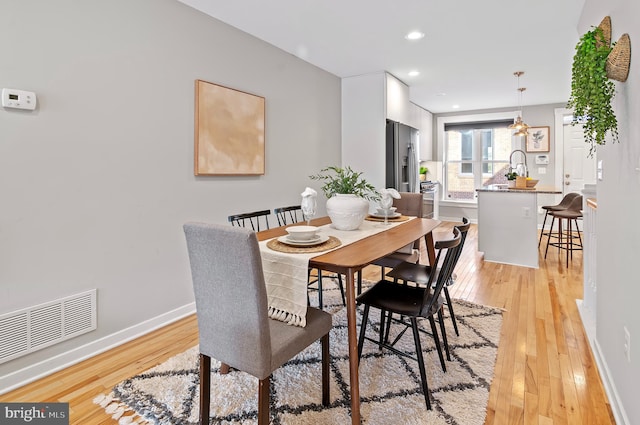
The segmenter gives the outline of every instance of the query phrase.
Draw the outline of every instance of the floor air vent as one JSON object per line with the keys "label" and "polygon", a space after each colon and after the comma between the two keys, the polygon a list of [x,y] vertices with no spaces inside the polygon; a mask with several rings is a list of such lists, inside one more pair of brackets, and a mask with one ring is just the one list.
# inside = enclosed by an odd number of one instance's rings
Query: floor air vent
{"label": "floor air vent", "polygon": [[96,304],[96,289],[6,314],[0,315],[0,364],[10,360],[74,337],[96,329],[97,325]]}

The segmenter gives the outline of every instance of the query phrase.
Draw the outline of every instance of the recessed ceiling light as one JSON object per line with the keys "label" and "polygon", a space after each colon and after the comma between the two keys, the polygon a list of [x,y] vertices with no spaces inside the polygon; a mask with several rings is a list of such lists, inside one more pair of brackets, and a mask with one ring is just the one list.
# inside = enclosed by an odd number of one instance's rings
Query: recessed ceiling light
{"label": "recessed ceiling light", "polygon": [[417,76],[421,73],[420,72],[416,70],[413,70],[409,72],[408,75],[414,77],[412,76]]}
{"label": "recessed ceiling light", "polygon": [[446,93],[442,92],[441,93],[437,93],[436,96],[442,97],[447,95]]}
{"label": "recessed ceiling light", "polygon": [[425,34],[419,31],[412,31],[405,36],[406,39],[411,40],[417,40],[422,38],[426,35]]}
{"label": "recessed ceiling light", "polygon": [[456,104],[452,105],[452,107],[453,109],[457,109],[461,107],[459,106],[461,105]]}

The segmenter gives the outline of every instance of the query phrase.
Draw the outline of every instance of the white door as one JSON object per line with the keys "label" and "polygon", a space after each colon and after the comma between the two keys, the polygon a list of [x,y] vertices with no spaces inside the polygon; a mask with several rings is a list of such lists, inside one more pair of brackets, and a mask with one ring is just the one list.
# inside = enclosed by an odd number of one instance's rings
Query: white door
{"label": "white door", "polygon": [[584,135],[582,125],[578,124],[574,125],[564,124],[564,142],[563,185],[563,194],[574,192],[580,193],[585,184],[596,184],[596,162],[595,157],[588,157],[589,146],[584,140]]}

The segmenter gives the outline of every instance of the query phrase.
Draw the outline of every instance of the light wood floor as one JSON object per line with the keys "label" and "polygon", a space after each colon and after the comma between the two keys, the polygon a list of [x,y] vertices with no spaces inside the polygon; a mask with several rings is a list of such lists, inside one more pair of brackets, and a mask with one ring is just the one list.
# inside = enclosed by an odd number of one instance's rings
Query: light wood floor
{"label": "light wood floor", "polygon": [[[472,225],[463,254],[456,270],[457,280],[450,290],[454,297],[505,309],[503,326],[493,382],[491,386],[486,425],[523,424],[615,424],[577,308],[575,300],[582,297],[582,254],[577,252],[567,269],[556,248],[550,248],[547,261],[541,257],[541,266],[538,270],[485,262],[477,251],[477,227]],[[197,323],[192,316],[0,397],[1,402],[70,402],[71,424],[88,425],[117,423],[92,402],[95,396],[108,392],[119,381],[139,373],[192,346],[197,344]],[[373,266],[365,269],[364,278],[377,279],[380,270]],[[452,223],[444,223],[435,236],[447,237]],[[519,241],[504,241],[517,249]]]}

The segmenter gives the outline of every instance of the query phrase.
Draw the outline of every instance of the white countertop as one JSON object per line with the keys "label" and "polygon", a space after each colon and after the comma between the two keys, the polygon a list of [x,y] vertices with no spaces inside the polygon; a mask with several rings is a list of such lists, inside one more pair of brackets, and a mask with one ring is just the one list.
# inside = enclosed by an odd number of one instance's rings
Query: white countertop
{"label": "white countertop", "polygon": [[552,187],[538,186],[530,189],[520,188],[508,188],[507,185],[501,184],[495,184],[493,185],[488,185],[481,188],[476,189],[476,191],[481,192],[493,192],[516,193],[521,193],[544,194],[559,194],[563,192]]}

